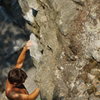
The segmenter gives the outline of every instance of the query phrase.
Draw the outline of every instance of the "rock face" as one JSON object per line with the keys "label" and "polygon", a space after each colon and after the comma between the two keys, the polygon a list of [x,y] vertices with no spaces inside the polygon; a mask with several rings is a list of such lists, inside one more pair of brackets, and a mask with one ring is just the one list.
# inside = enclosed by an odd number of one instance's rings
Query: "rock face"
{"label": "rock face", "polygon": [[[37,62],[35,58],[34,61],[36,68],[36,77],[35,81],[40,88],[41,90],[41,98],[44,100],[92,100],[93,97],[96,100],[98,100],[98,96],[100,95],[100,91],[98,85],[95,83],[100,80],[99,79],[100,71],[99,73],[100,51],[100,30],[99,26],[100,22],[100,17],[99,13],[100,3],[98,0],[66,0],[27,0],[29,6],[34,8],[35,5],[37,11],[38,11],[37,15],[34,19],[34,22],[32,22],[36,27],[31,28],[32,32],[36,35],[41,45],[41,57],[39,62]],[[32,5],[31,2],[35,2]]]}
{"label": "rock face", "polygon": [[[35,67],[32,79],[39,88],[40,88],[41,92],[41,100],[99,100],[100,92],[100,14],[100,1],[98,0],[20,0],[18,1],[23,13],[23,17],[27,20],[26,26],[29,31],[30,29],[31,33],[33,33],[35,37],[30,39],[32,40],[33,39],[35,46],[34,44],[34,49],[31,54]],[[34,56],[34,52],[35,54],[36,52],[40,54],[40,56],[38,60],[35,58],[37,55]],[[21,3],[25,1],[26,3]],[[29,86],[30,84],[32,82],[29,82]],[[32,15],[33,13],[33,17],[32,19]],[[26,8],[27,5],[27,10]],[[35,12],[35,17],[34,15]]]}

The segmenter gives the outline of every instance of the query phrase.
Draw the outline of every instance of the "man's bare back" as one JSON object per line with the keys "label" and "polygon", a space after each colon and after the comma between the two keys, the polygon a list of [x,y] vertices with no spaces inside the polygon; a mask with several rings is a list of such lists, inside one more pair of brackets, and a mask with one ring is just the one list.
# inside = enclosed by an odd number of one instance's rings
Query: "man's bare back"
{"label": "man's bare back", "polygon": [[[6,86],[6,94],[9,100],[10,99],[11,100],[13,98],[10,98],[12,94],[13,96],[15,92],[16,93],[21,94],[19,93],[25,94],[29,94],[24,85],[22,84],[18,86],[14,87],[13,88],[12,83],[11,85],[7,79]],[[10,96],[9,97],[9,95],[10,95]]]}

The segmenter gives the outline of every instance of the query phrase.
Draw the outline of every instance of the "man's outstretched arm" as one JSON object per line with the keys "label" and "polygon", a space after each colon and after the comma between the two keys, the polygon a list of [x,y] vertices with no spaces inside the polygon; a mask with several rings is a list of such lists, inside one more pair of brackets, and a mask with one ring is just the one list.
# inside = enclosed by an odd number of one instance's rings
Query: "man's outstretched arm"
{"label": "man's outstretched arm", "polygon": [[26,45],[24,46],[22,51],[19,56],[15,67],[18,68],[22,68],[24,60],[25,60],[26,52],[28,50],[29,50],[32,44],[32,42],[31,41],[27,41]]}
{"label": "man's outstretched arm", "polygon": [[40,93],[40,89],[38,88],[36,88],[32,93],[28,95],[28,100],[35,100],[39,94]]}

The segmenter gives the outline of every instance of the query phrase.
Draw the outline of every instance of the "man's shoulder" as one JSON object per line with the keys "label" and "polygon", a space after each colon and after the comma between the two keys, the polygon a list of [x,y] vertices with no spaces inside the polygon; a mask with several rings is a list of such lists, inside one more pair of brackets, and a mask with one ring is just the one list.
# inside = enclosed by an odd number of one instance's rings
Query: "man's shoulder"
{"label": "man's shoulder", "polygon": [[6,95],[9,100],[18,100],[20,97],[20,95],[14,91],[9,90],[11,91],[6,92]]}

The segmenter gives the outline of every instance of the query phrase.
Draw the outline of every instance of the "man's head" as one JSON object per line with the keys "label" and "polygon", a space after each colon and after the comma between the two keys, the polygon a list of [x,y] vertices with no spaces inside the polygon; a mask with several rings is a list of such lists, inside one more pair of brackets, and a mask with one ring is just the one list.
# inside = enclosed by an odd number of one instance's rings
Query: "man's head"
{"label": "man's head", "polygon": [[15,82],[17,86],[18,85],[24,83],[27,77],[26,73],[21,69],[17,68],[15,68],[11,70],[8,74],[8,80],[11,84],[15,84]]}

